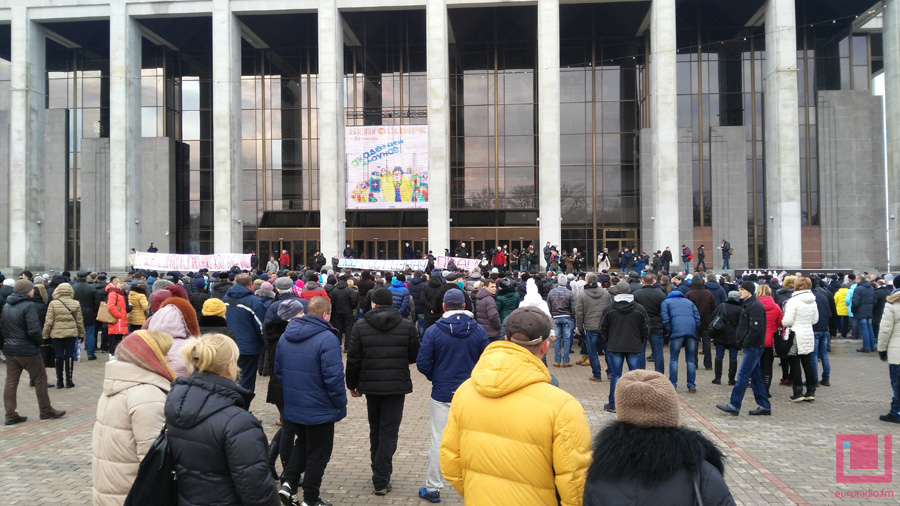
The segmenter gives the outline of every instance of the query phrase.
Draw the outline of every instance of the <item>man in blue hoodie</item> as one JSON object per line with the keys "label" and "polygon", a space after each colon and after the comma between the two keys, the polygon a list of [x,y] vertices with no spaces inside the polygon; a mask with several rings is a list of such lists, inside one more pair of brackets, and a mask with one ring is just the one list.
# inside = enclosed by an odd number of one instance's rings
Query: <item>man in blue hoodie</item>
{"label": "man in blue hoodie", "polygon": [[450,290],[444,293],[442,305],[444,312],[442,318],[427,329],[423,337],[416,361],[418,370],[432,382],[430,417],[431,423],[431,441],[427,465],[426,486],[419,489],[419,497],[434,503],[440,502],[440,490],[443,486],[439,457],[441,439],[447,420],[453,395],[461,383],[470,377],[471,372],[489,342],[486,332],[475,320],[472,313],[465,310],[466,302],[464,293],[460,290]]}
{"label": "man in blue hoodie", "polygon": [[403,318],[407,318],[410,313],[410,293],[406,286],[406,279],[404,274],[398,273],[394,278],[391,284],[388,288],[392,294],[392,305],[400,314]]}
{"label": "man in blue hoodie", "polygon": [[331,303],[324,297],[316,296],[309,301],[307,315],[291,319],[276,347],[274,373],[283,384],[284,406],[284,424],[290,424],[297,437],[290,459],[282,477],[283,481],[279,494],[283,504],[297,504],[296,490],[302,473],[303,506],[332,506],[318,497],[325,470],[332,454],[334,439],[334,424],[346,417],[347,396],[344,386],[344,373],[340,344],[334,328],[330,325]]}
{"label": "man in blue hoodie", "polygon": [[661,307],[661,317],[664,329],[670,335],[670,380],[677,389],[678,367],[678,359],[681,349],[685,347],[685,357],[687,369],[687,385],[689,393],[696,393],[696,369],[697,329],[701,324],[700,314],[696,306],[678,290],[673,290],[667,296]]}
{"label": "man in blue hoodie", "polygon": [[260,299],[253,295],[251,278],[249,274],[240,274],[235,277],[235,284],[227,290],[222,300],[228,305],[226,319],[228,327],[235,335],[235,340],[238,346],[240,354],[238,363],[241,373],[238,385],[250,391],[255,391],[255,387],[259,358],[265,348],[263,323],[265,319],[266,309]]}

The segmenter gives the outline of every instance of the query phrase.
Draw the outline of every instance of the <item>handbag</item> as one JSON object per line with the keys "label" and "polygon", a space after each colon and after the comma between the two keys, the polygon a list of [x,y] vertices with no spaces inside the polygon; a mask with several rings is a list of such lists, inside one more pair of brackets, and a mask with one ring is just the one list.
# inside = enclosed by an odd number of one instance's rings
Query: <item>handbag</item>
{"label": "handbag", "polygon": [[720,331],[724,329],[726,324],[724,310],[723,306],[720,306],[715,313],[713,318],[710,323],[710,328],[716,331]]}
{"label": "handbag", "polygon": [[794,344],[795,334],[793,330],[786,329],[786,327],[781,327],[775,332],[773,340],[774,342],[774,350],[776,355],[780,358],[785,358],[789,356],[790,351]]}
{"label": "handbag", "polygon": [[160,434],[151,446],[148,452],[144,457],[139,466],[137,475],[125,500],[124,506],[134,506],[142,504],[152,504],[158,506],[176,506],[178,501],[177,478],[174,461],[168,446],[166,424]]}
{"label": "handbag", "polygon": [[112,315],[108,309],[105,301],[101,302],[95,320],[103,323],[112,324],[117,322],[117,318]]}

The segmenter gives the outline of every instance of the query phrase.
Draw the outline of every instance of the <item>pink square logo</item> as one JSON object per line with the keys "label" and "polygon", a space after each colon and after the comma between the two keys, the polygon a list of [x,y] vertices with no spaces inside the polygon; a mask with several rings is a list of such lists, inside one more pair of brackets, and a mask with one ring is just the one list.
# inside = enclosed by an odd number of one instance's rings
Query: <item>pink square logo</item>
{"label": "pink square logo", "polygon": [[[836,435],[836,483],[890,483],[892,479],[892,442],[891,435],[884,435],[883,449],[879,448],[879,436],[874,434],[854,435]],[[880,471],[879,460],[883,460],[883,472]]]}

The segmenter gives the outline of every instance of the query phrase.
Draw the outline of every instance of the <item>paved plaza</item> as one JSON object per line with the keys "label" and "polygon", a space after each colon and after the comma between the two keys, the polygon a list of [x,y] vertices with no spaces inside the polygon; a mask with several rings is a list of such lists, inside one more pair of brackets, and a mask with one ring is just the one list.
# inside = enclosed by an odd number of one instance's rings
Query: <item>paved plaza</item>
{"label": "paved plaza", "polygon": [[[684,385],[684,363],[680,367],[681,424],[700,430],[722,448],[727,457],[725,477],[738,504],[898,504],[900,498],[900,465],[895,465],[890,483],[836,483],[836,436],[842,434],[900,434],[900,426],[879,421],[878,416],[887,413],[890,400],[888,368],[875,354],[855,353],[860,341],[836,340],[833,347],[831,387],[819,387],[815,403],[789,403],[790,387],[777,386],[780,369],[773,384],[773,417],[748,417],[746,411],[755,407],[749,389],[741,416],[733,417],[716,410],[715,403],[727,402],[732,387],[711,384],[712,371],[698,370],[698,394],[687,394]],[[74,379],[76,388],[49,392],[55,408],[69,410],[62,420],[39,421],[35,397],[25,376],[18,389],[19,413],[30,419],[24,424],[0,428],[0,504],[91,504],[91,437],[106,355],[99,354],[100,360],[76,364]],[[385,497],[373,496],[369,460],[365,399],[349,398],[348,417],[337,425],[334,454],[326,472],[322,493],[325,499],[342,506],[381,504],[386,505],[427,504],[415,495],[424,484],[429,435],[428,402],[430,383],[413,367],[414,392],[407,397],[398,450],[394,458],[393,491]],[[602,383],[588,382],[589,368],[576,366],[566,369],[551,368],[563,388],[581,400],[594,434],[616,416],[602,410],[610,387],[606,377]],[[267,378],[259,378],[253,410],[262,420],[269,438],[276,432],[277,410],[264,402]],[[835,492],[868,491],[893,491],[894,498],[837,498]],[[464,503],[449,486],[443,490],[443,504]],[[894,461],[900,454],[895,440],[893,452]],[[848,469],[847,474],[873,474]],[[0,372],[5,378],[5,365],[0,365]]]}

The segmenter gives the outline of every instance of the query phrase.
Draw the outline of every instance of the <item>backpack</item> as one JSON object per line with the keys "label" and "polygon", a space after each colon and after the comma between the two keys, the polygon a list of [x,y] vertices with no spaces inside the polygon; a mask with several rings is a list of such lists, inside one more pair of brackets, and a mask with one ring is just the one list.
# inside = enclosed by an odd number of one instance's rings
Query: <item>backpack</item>
{"label": "backpack", "polygon": [[728,251],[730,255],[734,255],[734,248],[732,247],[730,247]]}
{"label": "backpack", "polygon": [[692,260],[693,258],[693,253],[688,247],[688,251],[687,258],[688,260]]}

